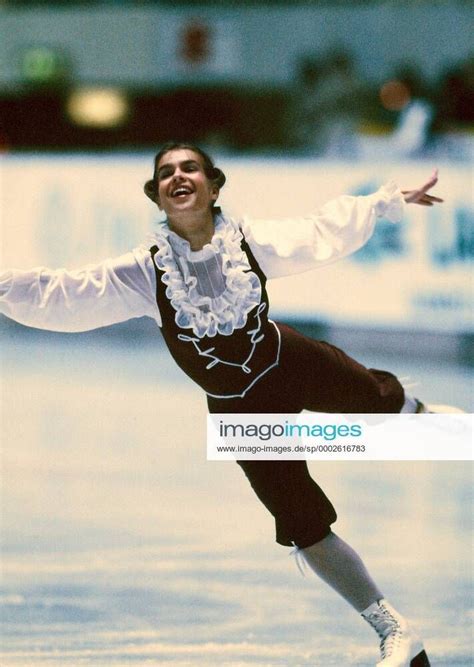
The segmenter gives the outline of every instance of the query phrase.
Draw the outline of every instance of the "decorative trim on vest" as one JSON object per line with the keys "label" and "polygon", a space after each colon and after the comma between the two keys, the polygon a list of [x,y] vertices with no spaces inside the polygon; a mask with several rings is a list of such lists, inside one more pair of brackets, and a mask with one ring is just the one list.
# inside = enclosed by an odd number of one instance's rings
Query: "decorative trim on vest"
{"label": "decorative trim on vest", "polygon": [[252,346],[251,350],[246,360],[241,363],[232,362],[224,360],[212,354],[216,347],[207,348],[209,349],[202,351],[199,346],[200,338],[187,336],[183,334],[178,334],[178,339],[184,342],[192,342],[199,355],[212,359],[206,366],[207,370],[220,363],[224,365],[241,368],[244,373],[250,374],[252,370],[248,365],[252,358],[256,348],[257,344],[261,342],[264,338],[264,334],[260,334],[261,328],[261,314],[266,308],[266,303],[261,303],[257,309],[255,316],[257,323],[257,327],[246,332],[250,339]]}
{"label": "decorative trim on vest", "polygon": [[281,334],[276,323],[269,319],[269,323],[275,328],[277,334],[278,342],[278,346],[275,361],[268,366],[257,376],[256,376],[242,392],[237,394],[225,395],[214,394],[209,392],[206,392],[207,395],[213,398],[224,399],[241,398],[245,397],[248,392],[259,380],[271,370],[279,365],[281,346]]}

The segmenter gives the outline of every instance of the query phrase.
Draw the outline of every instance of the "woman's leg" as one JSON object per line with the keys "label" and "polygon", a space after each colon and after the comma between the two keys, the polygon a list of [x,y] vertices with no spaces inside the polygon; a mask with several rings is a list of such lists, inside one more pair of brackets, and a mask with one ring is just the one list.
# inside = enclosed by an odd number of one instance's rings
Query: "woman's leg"
{"label": "woman's leg", "polygon": [[[238,461],[257,496],[275,518],[276,541],[283,545],[296,547],[315,572],[359,611],[363,610],[376,600],[383,597],[355,552],[331,532],[331,526],[337,519],[335,509],[323,491],[310,476],[306,461],[251,461]],[[307,388],[312,377],[305,378],[312,365],[307,363],[297,374],[293,373],[300,363],[298,357],[301,350],[294,347],[294,339],[283,336],[281,366],[267,375],[249,395],[241,399],[215,399],[208,396],[208,404],[210,413],[299,413],[303,407]],[[306,357],[315,350],[311,347],[305,350]],[[364,377],[364,382],[373,382]]]}
{"label": "woman's leg", "polygon": [[[317,542],[329,534],[331,524],[336,521],[337,516],[334,507],[317,483],[310,476],[306,461],[298,461],[272,460],[268,461],[254,460],[242,460],[237,462],[245,474],[253,490],[275,519],[276,541],[285,546],[294,546],[307,547]],[[254,414],[282,412],[281,399],[288,413],[298,413],[301,409],[297,388],[289,392],[289,385],[285,383],[279,369],[274,370],[259,385],[259,392],[254,391],[242,399],[216,399],[208,396],[209,413],[233,414],[244,413]]]}
{"label": "woman's leg", "polygon": [[[297,546],[297,551],[317,574],[355,608],[374,627],[381,639],[382,667],[426,667],[430,663],[421,654],[422,646],[403,618],[388,604],[358,555],[351,547],[331,532],[330,526],[336,519],[334,508],[323,492],[310,476],[305,461],[238,461],[256,494],[275,517],[277,540],[280,544]],[[304,409],[325,412],[388,412],[400,412],[404,402],[404,391],[396,377],[387,372],[366,369],[336,348],[328,344],[312,340],[285,326],[280,326],[282,341],[280,366],[266,375],[244,399],[208,399],[210,413],[297,413]]]}
{"label": "woman's leg", "polygon": [[298,551],[314,572],[348,602],[357,612],[361,613],[372,604],[384,597],[382,593],[371,577],[358,554],[345,542],[332,532],[318,542]]}
{"label": "woman's leg", "polygon": [[[404,390],[396,377],[388,372],[365,368],[342,351],[330,344],[312,340],[283,326],[283,336],[292,352],[293,357],[288,364],[298,374],[304,409],[316,411],[348,413],[399,413],[405,404]],[[300,555],[316,574],[328,584],[367,620],[379,635],[381,656],[380,667],[429,667],[429,662],[420,640],[406,621],[385,599],[358,554],[346,543],[332,532],[308,548],[296,543],[299,548],[296,553],[297,559]]]}

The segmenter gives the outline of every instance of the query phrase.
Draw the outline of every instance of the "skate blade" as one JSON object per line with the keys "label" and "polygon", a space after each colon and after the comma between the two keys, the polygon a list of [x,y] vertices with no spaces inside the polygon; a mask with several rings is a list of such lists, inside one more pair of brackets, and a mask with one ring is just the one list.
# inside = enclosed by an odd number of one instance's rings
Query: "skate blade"
{"label": "skate blade", "polygon": [[423,650],[416,656],[412,659],[410,663],[410,667],[430,667],[430,663],[427,656],[426,652]]}
{"label": "skate blade", "polygon": [[436,405],[430,404],[426,406],[429,413],[444,414],[465,414],[465,411],[453,406],[447,405]]}

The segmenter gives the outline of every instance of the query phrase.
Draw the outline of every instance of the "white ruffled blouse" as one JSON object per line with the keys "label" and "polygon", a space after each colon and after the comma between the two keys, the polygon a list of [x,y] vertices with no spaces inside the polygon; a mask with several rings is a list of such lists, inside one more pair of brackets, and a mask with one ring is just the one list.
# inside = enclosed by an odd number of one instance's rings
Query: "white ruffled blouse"
{"label": "white ruffled blouse", "polygon": [[198,251],[192,251],[188,242],[169,229],[165,228],[153,236],[159,248],[155,256],[155,262],[158,268],[164,272],[162,279],[166,286],[166,294],[176,312],[175,320],[178,326],[185,329],[189,328],[200,338],[217,334],[230,335],[237,329],[245,327],[248,313],[261,301],[261,288],[260,281],[256,274],[252,271],[245,253],[241,251],[242,234],[236,222],[217,215],[215,222],[215,232],[211,242]]}
{"label": "white ruffled blouse", "polygon": [[305,217],[275,220],[261,220],[245,218],[239,222],[221,215],[216,218],[215,233],[210,243],[197,252],[191,250],[189,243],[167,228],[162,228],[155,233],[149,243],[121,256],[76,270],[37,268],[29,270],[12,269],[0,273],[0,312],[22,324],[44,329],[69,332],[85,331],[142,316],[150,316],[161,326],[161,317],[157,307],[155,269],[149,248],[155,244],[160,247],[154,261],[164,273],[163,279],[167,286],[166,293],[176,313],[176,322],[184,329],[191,329],[195,336],[231,335],[233,331],[244,326],[249,312],[261,301],[261,285],[240,246],[243,235],[264,274],[272,278],[304,272],[333,262],[357,250],[365,244],[373,232],[377,218],[382,216],[394,222],[401,220],[405,206],[404,198],[395,183],[390,182],[370,196],[342,196],[330,201],[317,211]]}

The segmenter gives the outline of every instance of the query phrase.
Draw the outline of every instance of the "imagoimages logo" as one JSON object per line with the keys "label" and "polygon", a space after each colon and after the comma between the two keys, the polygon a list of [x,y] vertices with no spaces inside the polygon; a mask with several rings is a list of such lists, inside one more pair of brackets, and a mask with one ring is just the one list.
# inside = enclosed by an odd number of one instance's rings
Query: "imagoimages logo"
{"label": "imagoimages logo", "polygon": [[303,413],[294,415],[270,414],[210,414],[207,418],[207,450],[208,460],[336,460],[369,461],[472,460],[472,414],[412,414],[406,413],[337,415],[326,413]]}
{"label": "imagoimages logo", "polygon": [[225,422],[221,420],[219,422],[219,437],[227,439],[256,439],[262,441],[268,441],[274,438],[294,439],[309,438],[318,438],[327,441],[333,441],[337,438],[358,437],[362,436],[362,426],[358,424],[349,425],[345,424],[327,424],[291,423],[287,421],[280,423],[273,424],[269,423],[261,424],[252,423],[248,424]]}

